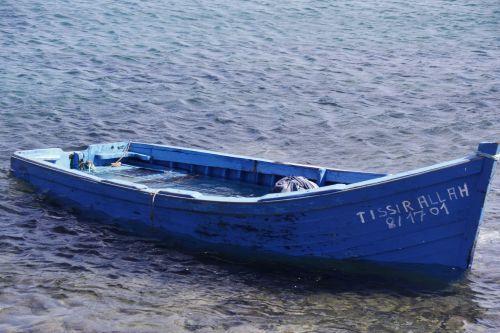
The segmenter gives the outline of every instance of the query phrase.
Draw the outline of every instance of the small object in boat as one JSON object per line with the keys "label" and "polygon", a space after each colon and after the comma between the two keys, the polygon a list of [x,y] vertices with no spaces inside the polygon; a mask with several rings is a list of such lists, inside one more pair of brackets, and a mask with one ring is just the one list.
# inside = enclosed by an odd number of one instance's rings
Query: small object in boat
{"label": "small object in boat", "polygon": [[279,193],[299,191],[318,188],[318,185],[315,183],[302,176],[290,176],[279,179],[276,183],[273,192],[275,193]]}
{"label": "small object in boat", "polygon": [[80,162],[79,167],[80,170],[86,170],[90,172],[93,171],[95,171],[95,166],[93,162],[91,161],[82,162],[84,161]]}
{"label": "small object in boat", "polygon": [[119,167],[123,164],[119,161],[111,163],[111,167]]}

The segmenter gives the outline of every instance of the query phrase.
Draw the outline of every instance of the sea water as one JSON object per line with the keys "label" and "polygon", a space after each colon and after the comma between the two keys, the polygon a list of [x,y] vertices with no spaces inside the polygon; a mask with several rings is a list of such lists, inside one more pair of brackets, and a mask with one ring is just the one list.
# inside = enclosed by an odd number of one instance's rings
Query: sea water
{"label": "sea water", "polygon": [[433,332],[457,331],[492,332],[500,331],[500,174],[493,183],[486,205],[472,270],[459,280],[441,287],[408,285],[335,273],[316,273],[278,267],[256,267],[204,254],[183,252],[159,239],[136,233],[118,225],[82,216],[46,201],[9,174],[9,157],[14,150],[48,147],[75,147],[93,143],[130,140],[206,149],[270,159],[369,171],[394,173],[464,156],[475,151],[479,141],[499,141],[500,101],[500,7],[497,0],[446,1],[300,0],[296,1],[234,0],[28,1],[0,0],[0,154],[0,302],[0,331],[43,332]]}

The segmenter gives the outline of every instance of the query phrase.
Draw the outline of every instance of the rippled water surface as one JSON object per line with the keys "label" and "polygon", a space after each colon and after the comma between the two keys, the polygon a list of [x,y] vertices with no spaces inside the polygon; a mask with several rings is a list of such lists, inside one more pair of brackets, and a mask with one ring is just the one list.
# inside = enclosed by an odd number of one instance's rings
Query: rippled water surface
{"label": "rippled water surface", "polygon": [[500,175],[496,177],[489,195],[472,271],[459,280],[441,288],[402,286],[372,279],[278,268],[255,267],[179,250],[161,240],[116,225],[75,215],[47,202],[9,175],[9,154],[18,149],[82,145],[115,140],[134,140],[202,148],[288,161],[383,172],[396,172],[462,156],[475,150],[479,140],[500,140],[500,6],[498,0],[444,1],[239,1],[166,1],[24,1],[0,0],[0,152],[4,158],[0,162],[0,332],[91,332],[186,332],[334,332],[453,331],[496,332],[500,331]]}

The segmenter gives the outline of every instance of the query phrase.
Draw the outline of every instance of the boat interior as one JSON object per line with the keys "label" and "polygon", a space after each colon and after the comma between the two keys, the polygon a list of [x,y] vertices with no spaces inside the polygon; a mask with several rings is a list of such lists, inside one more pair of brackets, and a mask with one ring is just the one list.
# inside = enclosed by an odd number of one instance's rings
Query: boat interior
{"label": "boat interior", "polygon": [[333,169],[314,166],[278,162],[267,160],[207,151],[133,142],[117,142],[119,143],[94,144],[80,150],[72,150],[64,151],[58,148],[22,151],[24,157],[51,163],[60,168],[88,173],[105,180],[115,181],[125,184],[136,184],[154,189],[176,189],[186,191],[193,191],[206,195],[230,197],[259,197],[272,193],[277,180],[287,176],[302,176],[322,187],[328,186],[339,189],[351,184],[385,176],[381,174]]}

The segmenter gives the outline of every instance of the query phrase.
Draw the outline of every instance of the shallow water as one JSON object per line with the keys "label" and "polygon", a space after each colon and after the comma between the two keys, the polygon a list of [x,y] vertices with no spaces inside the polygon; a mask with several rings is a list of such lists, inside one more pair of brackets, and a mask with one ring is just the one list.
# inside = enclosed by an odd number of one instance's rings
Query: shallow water
{"label": "shallow water", "polygon": [[9,155],[16,149],[83,145],[96,142],[134,140],[208,149],[280,160],[381,172],[396,172],[462,156],[475,150],[479,141],[499,140],[500,14],[498,0],[446,1],[224,1],[79,1],[4,1],[0,1],[0,151],[5,158],[0,163],[0,331],[47,332],[80,331],[112,332],[197,331],[265,332],[454,331],[494,332],[500,330],[500,179],[498,173],[488,198],[472,271],[461,279],[442,288],[403,286],[367,278],[250,266],[178,250],[172,245],[109,223],[78,216],[45,201],[9,175]]}

